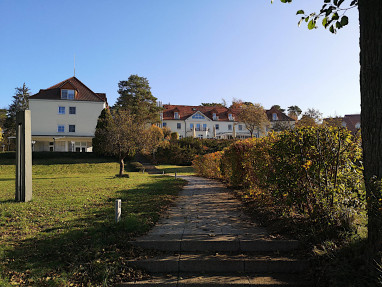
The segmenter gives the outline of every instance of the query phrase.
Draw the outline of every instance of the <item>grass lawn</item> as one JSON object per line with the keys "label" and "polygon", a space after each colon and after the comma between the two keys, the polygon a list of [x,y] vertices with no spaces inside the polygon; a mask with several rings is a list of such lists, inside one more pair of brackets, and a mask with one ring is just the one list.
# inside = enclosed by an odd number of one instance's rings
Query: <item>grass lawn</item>
{"label": "grass lawn", "polygon": [[[114,176],[118,173],[118,164],[92,158],[87,160],[77,160],[71,161],[67,159],[45,159],[34,160],[33,169],[33,201],[28,203],[14,203],[15,175],[15,166],[4,160],[0,166],[0,286],[16,285],[37,286],[87,286],[112,285],[117,282],[144,276],[138,271],[126,265],[126,260],[142,255],[142,250],[138,250],[127,243],[129,239],[150,229],[158,219],[160,215],[173,201],[184,184],[183,180],[160,175],[151,175],[139,173],[129,173],[131,178],[119,178]],[[114,224],[114,203],[117,198],[122,199],[122,222]]]}
{"label": "grass lawn", "polygon": [[166,174],[173,174],[177,171],[177,175],[193,175],[195,174],[194,170],[192,166],[185,166],[167,165],[159,165],[155,167],[160,170],[164,170]]}

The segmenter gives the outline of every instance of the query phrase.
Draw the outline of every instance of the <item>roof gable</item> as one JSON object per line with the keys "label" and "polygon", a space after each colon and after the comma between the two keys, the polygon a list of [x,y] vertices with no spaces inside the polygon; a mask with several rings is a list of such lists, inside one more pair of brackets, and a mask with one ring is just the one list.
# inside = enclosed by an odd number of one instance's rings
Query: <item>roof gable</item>
{"label": "roof gable", "polygon": [[30,99],[42,99],[61,100],[61,89],[71,89],[76,90],[75,100],[82,101],[106,102],[107,103],[106,94],[102,93],[95,93],[75,77],[70,78],[65,80],[46,89],[42,89],[36,94],[31,96]]}

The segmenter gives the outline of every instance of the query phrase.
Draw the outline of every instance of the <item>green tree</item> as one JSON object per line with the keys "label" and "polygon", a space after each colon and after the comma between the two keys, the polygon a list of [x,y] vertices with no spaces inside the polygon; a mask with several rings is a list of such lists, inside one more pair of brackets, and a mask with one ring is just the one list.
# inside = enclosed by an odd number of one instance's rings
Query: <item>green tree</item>
{"label": "green tree", "polygon": [[[382,20],[382,0],[324,0],[321,10],[317,13],[306,14],[303,10],[296,11],[298,15],[302,15],[299,24],[305,21],[310,29],[316,28],[318,20],[322,17],[322,25],[331,32],[334,33],[348,24],[349,20],[345,13],[350,9],[358,7],[359,16],[360,38],[360,76],[361,110],[362,138],[364,172],[364,178],[366,190],[368,221],[368,239],[372,249],[380,248],[382,240],[382,208],[381,204],[382,194],[381,190],[382,168],[382,112],[382,74],[381,70],[382,64],[382,46],[381,42]],[[289,3],[293,0],[279,0],[284,3]]]}
{"label": "green tree", "polygon": [[119,109],[128,110],[132,116],[133,116],[139,121],[143,121],[147,123],[158,123],[160,120],[160,111],[163,109],[157,105],[157,98],[152,95],[148,80],[146,78],[135,75],[131,75],[127,81],[120,81],[118,85],[118,90],[119,96],[113,108],[114,109]]}
{"label": "green tree", "polygon": [[13,101],[11,105],[9,105],[7,112],[7,116],[4,122],[4,128],[5,136],[7,137],[16,135],[16,113],[20,111],[25,111],[23,110],[29,109],[29,104],[30,90],[26,85],[24,82],[23,85],[24,86],[15,88],[16,91],[14,96],[13,97]]}
{"label": "green tree", "polygon": [[135,116],[131,115],[129,111],[120,109],[112,112],[112,123],[109,122],[110,118],[106,115],[104,118],[99,120],[99,128],[95,136],[96,150],[102,154],[115,156],[118,160],[120,167],[119,172],[119,176],[122,176],[124,171],[124,160],[128,157],[134,157],[137,152],[143,150],[147,138],[145,130],[146,124],[142,121],[137,121]]}
{"label": "green tree", "polygon": [[287,110],[288,112],[288,116],[294,119],[295,120],[297,120],[300,115],[301,115],[302,111],[297,105],[293,105],[295,106],[289,106]]}
{"label": "green tree", "polygon": [[202,106],[216,106],[223,107],[225,106],[221,103],[217,103],[214,102],[210,103],[201,103]]}
{"label": "green tree", "polygon": [[265,126],[269,125],[269,121],[266,115],[266,112],[264,108],[259,104],[255,104],[251,105],[243,105],[241,110],[238,116],[241,122],[243,122],[250,133],[251,137],[253,137],[253,134],[255,130],[259,132],[264,129]]}
{"label": "green tree", "polygon": [[103,109],[98,119],[95,132],[95,136],[92,140],[93,152],[100,155],[111,155],[111,154],[107,152],[107,150],[106,146],[108,143],[107,135],[108,136],[107,132],[114,124],[112,116],[109,108],[104,108],[106,109]]}

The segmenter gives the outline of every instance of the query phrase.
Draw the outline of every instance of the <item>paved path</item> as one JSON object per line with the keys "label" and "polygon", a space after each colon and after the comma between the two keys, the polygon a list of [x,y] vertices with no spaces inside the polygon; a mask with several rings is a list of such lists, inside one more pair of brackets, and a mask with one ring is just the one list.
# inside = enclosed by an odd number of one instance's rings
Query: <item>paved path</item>
{"label": "paved path", "polygon": [[241,210],[241,204],[227,189],[224,185],[216,181],[198,177],[190,176],[178,176],[188,181],[188,183],[180,193],[175,206],[170,209],[166,217],[160,220],[158,223],[144,238],[156,237],[166,235],[172,235],[181,239],[190,235],[203,235],[212,237],[219,235],[228,235],[240,237],[263,238],[267,237],[267,233],[264,229],[259,227],[248,218]]}

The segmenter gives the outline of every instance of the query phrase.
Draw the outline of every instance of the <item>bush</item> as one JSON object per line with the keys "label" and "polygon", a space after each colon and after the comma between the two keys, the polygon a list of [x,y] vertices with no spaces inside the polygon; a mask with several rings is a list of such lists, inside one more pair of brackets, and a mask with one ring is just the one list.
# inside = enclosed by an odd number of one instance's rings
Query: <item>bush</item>
{"label": "bush", "polygon": [[362,175],[361,150],[359,142],[355,141],[347,129],[330,127],[316,128],[307,127],[277,133],[258,139],[249,139],[235,142],[221,153],[197,157],[193,163],[196,173],[202,176],[222,179],[232,186],[238,186],[247,189],[250,195],[254,197],[261,195],[271,199],[274,203],[296,213],[313,218],[323,218],[327,221],[344,225],[365,202],[364,193],[362,187]]}
{"label": "bush", "polygon": [[134,172],[142,171],[144,168],[143,164],[139,162],[130,162],[129,165],[129,169]]}

